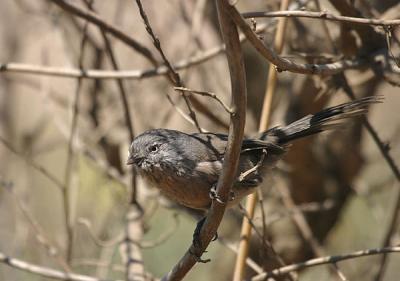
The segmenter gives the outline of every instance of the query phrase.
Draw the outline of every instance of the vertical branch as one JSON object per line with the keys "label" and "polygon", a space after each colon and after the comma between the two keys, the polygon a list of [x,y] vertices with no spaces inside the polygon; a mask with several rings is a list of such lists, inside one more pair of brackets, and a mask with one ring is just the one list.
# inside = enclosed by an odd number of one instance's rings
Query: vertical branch
{"label": "vertical branch", "polygon": [[[65,185],[62,190],[62,194],[64,211],[64,216],[67,236],[66,241],[66,259],[69,264],[72,258],[73,242],[73,225],[71,217],[71,207],[70,194],[72,174],[73,170],[74,154],[73,148],[74,144],[74,139],[76,134],[78,122],[79,108],[79,102],[80,94],[82,83],[82,78],[78,78],[77,82],[77,86],[75,91],[73,112],[71,128],[69,141],[68,146],[68,151],[66,167],[65,174]],[[83,69],[83,65],[84,51],[87,39],[87,34],[88,22],[85,22],[83,31],[83,35],[80,46],[80,54],[78,64],[80,69]]]}
{"label": "vertical branch", "polygon": [[199,235],[200,245],[191,245],[189,249],[177,264],[162,280],[181,280],[195,264],[199,259],[215,234],[224,214],[226,206],[223,202],[227,202],[229,198],[230,189],[235,180],[239,159],[244,131],[246,108],[246,83],[243,56],[237,28],[235,24],[229,16],[228,10],[230,5],[228,0],[216,0],[220,26],[222,36],[226,46],[226,52],[231,80],[232,111],[230,121],[228,141],[224,158],[223,167],[216,188],[217,196],[221,200],[213,200],[211,207]]}
{"label": "vertical branch", "polygon": [[[237,256],[233,280],[238,281],[243,280],[245,269],[245,264],[248,253],[251,234],[251,225],[249,220],[253,218],[257,201],[257,191],[248,196],[246,204],[246,210],[248,217],[243,217],[239,246],[238,254]],[[277,72],[274,65],[270,63],[267,81],[267,88],[264,100],[261,118],[259,128],[259,132],[265,131],[268,127],[270,119],[272,102],[276,87],[277,81]],[[282,53],[287,22],[287,18],[280,18],[278,21],[274,44],[277,54]],[[289,0],[282,0],[280,10],[287,10],[289,6]],[[282,265],[278,260],[278,265]],[[272,248],[270,252],[274,252]]]}
{"label": "vertical branch", "polygon": [[[321,23],[325,34],[327,39],[329,42],[332,48],[333,53],[337,54],[338,51],[335,43],[332,36],[326,21],[323,20]],[[322,11],[320,3],[320,0],[314,0],[314,3],[318,11]]]}
{"label": "vertical branch", "polygon": [[[170,80],[175,86],[180,87],[184,86],[178,73],[174,69],[162,50],[160,41],[154,33],[147,16],[144,10],[140,0],[136,0],[137,5],[139,9],[139,12],[144,22],[146,27],[146,31],[148,32],[152,39],[154,45],[160,54],[165,64],[168,69],[168,76]],[[181,95],[183,98],[189,112],[189,115],[197,129],[202,133],[202,129],[199,124],[196,115],[191,106],[191,104],[187,95],[184,91],[181,91]]]}
{"label": "vertical branch", "polygon": [[122,245],[126,256],[123,259],[126,269],[125,276],[125,280],[130,281],[140,281],[144,280],[145,273],[141,249],[139,242],[143,235],[143,223],[142,225],[143,214],[142,210],[139,204],[131,203],[127,212],[125,220],[125,240]]}
{"label": "vertical branch", "polygon": [[[131,181],[130,200],[129,198],[130,205],[125,220],[125,243],[124,248],[125,252],[124,261],[126,265],[126,280],[130,281],[133,280],[144,280],[144,269],[142,259],[141,249],[137,243],[140,241],[143,235],[142,216],[143,215],[141,207],[137,201],[136,175],[133,166],[131,170],[132,176]],[[116,81],[119,91],[123,107],[124,117],[129,136],[129,142],[134,139],[134,129],[131,117],[128,98],[125,86],[123,80],[117,79]],[[106,49],[106,51],[109,57],[114,70],[119,70],[119,66],[110,41],[104,29],[99,27]],[[94,11],[89,2],[85,0],[88,8]]]}

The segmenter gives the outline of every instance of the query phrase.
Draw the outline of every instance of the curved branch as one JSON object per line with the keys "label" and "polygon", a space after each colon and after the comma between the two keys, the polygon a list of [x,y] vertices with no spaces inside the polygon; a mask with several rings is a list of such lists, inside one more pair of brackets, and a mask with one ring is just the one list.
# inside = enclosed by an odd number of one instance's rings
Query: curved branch
{"label": "curved branch", "polygon": [[276,66],[278,71],[288,71],[301,74],[326,75],[331,75],[336,74],[348,69],[359,68],[367,63],[368,61],[364,59],[352,60],[344,60],[333,63],[323,64],[305,64],[297,63],[281,57],[277,54],[274,51],[270,46],[266,45],[259,39],[257,35],[247,23],[240,13],[236,9],[234,6],[229,5],[228,9],[233,20],[240,28],[253,46],[263,57]]}
{"label": "curved branch", "polygon": [[226,45],[226,53],[231,77],[232,97],[232,110],[228,141],[223,164],[223,168],[218,181],[217,188],[217,196],[220,200],[214,200],[199,235],[201,245],[197,247],[191,245],[189,249],[177,264],[162,280],[181,280],[195,264],[208,245],[215,234],[225,212],[226,204],[222,204],[217,201],[226,202],[229,200],[229,193],[232,185],[235,179],[240,153],[240,149],[244,132],[246,101],[246,89],[244,63],[238,32],[236,26],[229,17],[227,9],[229,5],[228,0],[216,0],[221,32]]}

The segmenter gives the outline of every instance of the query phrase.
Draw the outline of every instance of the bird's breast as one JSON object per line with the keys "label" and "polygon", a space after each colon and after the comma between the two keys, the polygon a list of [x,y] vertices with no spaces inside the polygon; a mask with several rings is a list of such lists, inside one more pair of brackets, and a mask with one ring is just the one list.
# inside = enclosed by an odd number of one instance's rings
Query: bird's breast
{"label": "bird's breast", "polygon": [[140,173],[143,178],[151,185],[159,189],[163,195],[176,202],[190,208],[199,209],[206,209],[211,205],[211,201],[209,194],[212,184],[206,176],[195,175],[186,173],[162,172],[155,169],[153,171]]}

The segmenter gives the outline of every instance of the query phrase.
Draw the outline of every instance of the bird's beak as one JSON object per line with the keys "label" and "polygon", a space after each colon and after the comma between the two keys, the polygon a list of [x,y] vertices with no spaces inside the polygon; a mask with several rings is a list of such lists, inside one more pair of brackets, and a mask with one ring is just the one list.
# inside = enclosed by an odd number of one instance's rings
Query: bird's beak
{"label": "bird's beak", "polygon": [[127,165],[131,165],[135,164],[135,158],[133,154],[129,154],[129,155],[128,159],[126,163]]}
{"label": "bird's beak", "polygon": [[140,155],[130,153],[128,159],[126,163],[127,165],[131,165],[135,164],[136,165],[140,165],[142,163],[143,159],[143,157],[138,156]]}

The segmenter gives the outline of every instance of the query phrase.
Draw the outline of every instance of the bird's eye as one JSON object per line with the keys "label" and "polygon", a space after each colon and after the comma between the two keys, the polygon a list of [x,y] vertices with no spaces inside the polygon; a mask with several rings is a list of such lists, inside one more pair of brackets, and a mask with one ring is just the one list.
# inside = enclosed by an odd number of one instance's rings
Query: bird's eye
{"label": "bird's eye", "polygon": [[148,151],[151,152],[157,152],[159,147],[159,145],[155,144],[150,146],[149,145]]}

